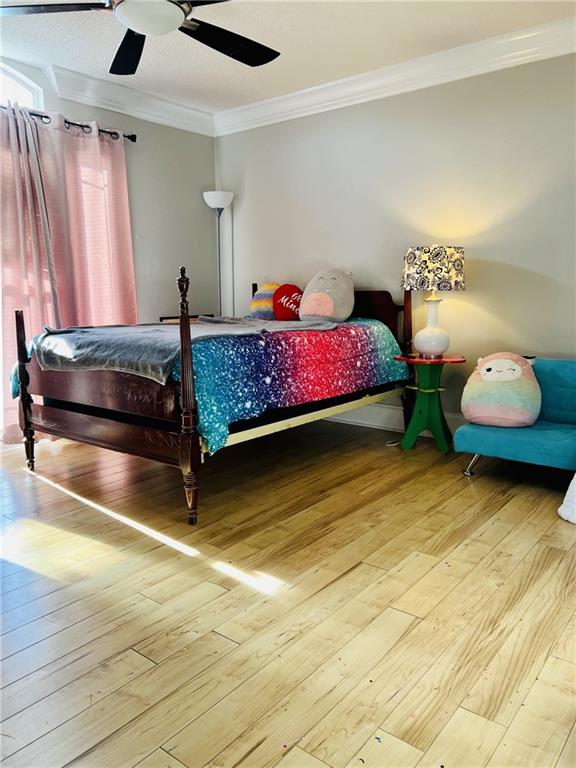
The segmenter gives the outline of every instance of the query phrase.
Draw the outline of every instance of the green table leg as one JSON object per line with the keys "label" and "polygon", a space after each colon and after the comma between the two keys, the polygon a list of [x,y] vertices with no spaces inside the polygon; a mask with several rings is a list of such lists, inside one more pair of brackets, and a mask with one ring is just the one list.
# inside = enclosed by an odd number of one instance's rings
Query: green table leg
{"label": "green table leg", "polygon": [[443,366],[440,364],[416,366],[417,394],[414,410],[410,423],[400,444],[403,451],[412,448],[418,436],[426,429],[431,431],[435,439],[438,450],[442,453],[449,452],[452,436],[444,416],[441,405],[439,385]]}

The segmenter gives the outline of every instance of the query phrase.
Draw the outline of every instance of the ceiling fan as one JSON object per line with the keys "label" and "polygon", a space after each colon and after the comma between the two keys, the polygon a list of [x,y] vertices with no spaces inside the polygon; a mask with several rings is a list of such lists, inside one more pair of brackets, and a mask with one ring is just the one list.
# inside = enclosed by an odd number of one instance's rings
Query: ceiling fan
{"label": "ceiling fan", "polygon": [[194,8],[227,1],[223,0],[105,0],[101,2],[87,2],[21,5],[0,5],[0,16],[24,15],[63,12],[96,11],[112,12],[127,29],[109,70],[113,75],[130,75],[136,72],[143,51],[146,35],[161,35],[177,29],[197,41],[248,66],[255,67],[269,63],[280,55],[277,51],[238,34],[199,20],[191,18]]}

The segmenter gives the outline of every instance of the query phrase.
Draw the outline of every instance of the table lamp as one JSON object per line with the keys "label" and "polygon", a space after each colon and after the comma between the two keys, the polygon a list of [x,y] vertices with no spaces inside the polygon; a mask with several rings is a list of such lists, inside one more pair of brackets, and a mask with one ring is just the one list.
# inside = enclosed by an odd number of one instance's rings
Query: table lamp
{"label": "table lamp", "polygon": [[220,225],[220,220],[223,210],[231,204],[234,196],[233,193],[222,191],[208,191],[203,193],[203,197],[205,202],[215,213],[217,220],[217,264],[218,286],[218,315],[222,315],[222,300],[221,296],[222,290],[221,263],[221,248]]}
{"label": "table lamp", "polygon": [[408,249],[405,256],[401,287],[405,290],[431,291],[431,295],[425,298],[427,309],[427,325],[415,335],[413,344],[416,351],[424,358],[440,358],[449,348],[449,338],[447,332],[438,326],[438,305],[441,299],[436,292],[465,290],[464,265],[464,251],[462,247],[434,245],[430,246],[420,246]]}

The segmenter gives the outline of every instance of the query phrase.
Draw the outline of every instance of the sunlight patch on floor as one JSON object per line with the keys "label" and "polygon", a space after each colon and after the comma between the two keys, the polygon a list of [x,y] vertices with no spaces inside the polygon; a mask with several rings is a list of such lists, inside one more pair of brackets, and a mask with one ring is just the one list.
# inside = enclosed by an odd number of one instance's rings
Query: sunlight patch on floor
{"label": "sunlight patch on floor", "polygon": [[23,470],[38,480],[48,485],[83,504],[123,524],[128,526],[141,533],[185,555],[192,557],[196,557],[200,554],[198,550],[180,542],[128,517],[127,517],[76,493],[49,479],[25,469]]}
{"label": "sunlight patch on floor", "polygon": [[[68,489],[58,483],[29,470],[23,469],[30,476],[81,503],[153,539],[166,546],[187,556],[204,559],[200,551],[158,531],[110,509]],[[219,561],[210,561],[206,559],[206,563],[214,569],[260,592],[273,595],[284,582],[268,574],[261,572],[248,573],[230,564]],[[67,536],[73,536],[67,532]]]}
{"label": "sunlight patch on floor", "polygon": [[240,582],[252,587],[257,590],[269,594],[273,594],[284,582],[270,575],[260,572],[254,572],[258,575],[251,575],[227,563],[217,561],[212,564],[212,567],[220,572],[233,578]]}
{"label": "sunlight patch on floor", "polygon": [[[57,581],[68,577],[73,564],[63,555],[56,555],[50,559],[42,556],[42,551],[38,546],[42,539],[43,534],[50,534],[54,533],[54,527],[48,523],[30,518],[21,518],[14,521],[13,525],[4,531],[1,556],[3,560],[15,564],[22,568]],[[83,535],[65,531],[66,546],[72,551],[86,548],[88,537]],[[100,554],[108,554],[114,547],[100,542],[95,542],[94,548]],[[31,550],[27,549],[28,542],[35,542],[35,547]]]}

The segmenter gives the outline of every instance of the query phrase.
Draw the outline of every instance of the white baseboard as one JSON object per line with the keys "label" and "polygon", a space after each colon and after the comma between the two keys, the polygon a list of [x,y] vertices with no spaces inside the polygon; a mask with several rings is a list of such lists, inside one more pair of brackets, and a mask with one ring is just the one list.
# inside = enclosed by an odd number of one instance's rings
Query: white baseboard
{"label": "white baseboard", "polygon": [[[332,417],[328,420],[396,432],[404,432],[403,410],[400,404],[381,403],[383,404],[375,404],[356,409],[347,413]],[[452,432],[466,422],[461,413],[448,412],[444,414]]]}

